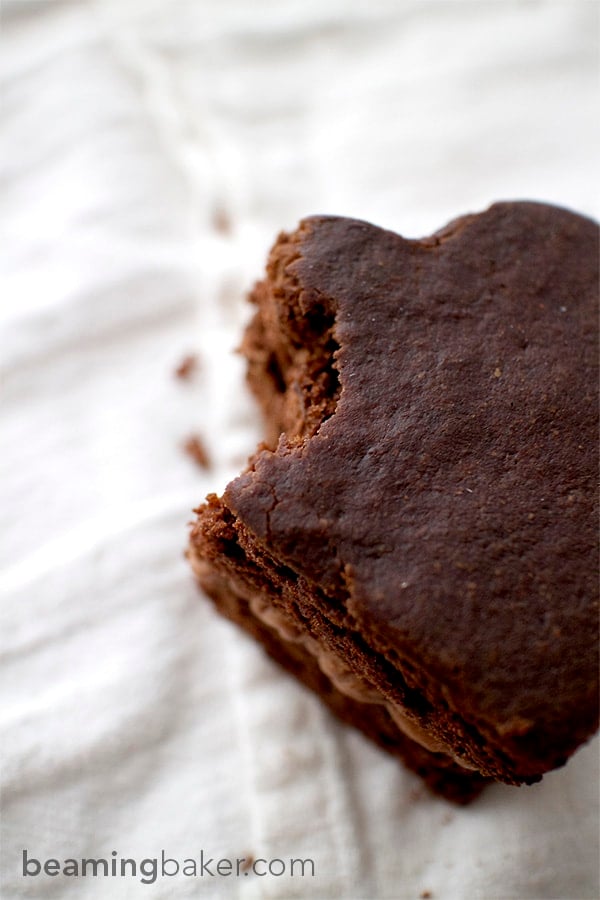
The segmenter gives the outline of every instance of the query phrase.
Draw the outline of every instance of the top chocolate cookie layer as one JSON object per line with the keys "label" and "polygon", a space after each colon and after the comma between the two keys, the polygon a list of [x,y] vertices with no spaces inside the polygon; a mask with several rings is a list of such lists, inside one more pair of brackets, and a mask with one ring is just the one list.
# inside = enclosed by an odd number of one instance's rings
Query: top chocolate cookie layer
{"label": "top chocolate cookie layer", "polygon": [[[431,705],[443,704],[494,749],[500,767],[525,780],[559,764],[598,727],[597,385],[598,228],[593,222],[567,211],[535,203],[503,203],[457,221],[427,240],[409,241],[361,221],[329,217],[304,219],[295,235],[281,237],[271,256],[270,277],[280,327],[286,329],[288,348],[275,365],[300,372],[308,341],[320,341],[330,360],[316,375],[330,381],[329,402],[320,402],[318,418],[310,416],[310,385],[297,383],[298,411],[280,413],[287,431],[274,452],[265,449],[224,494],[227,505],[270,554],[345,609],[346,622],[420,689]],[[289,337],[296,345],[297,360],[289,352]]]}

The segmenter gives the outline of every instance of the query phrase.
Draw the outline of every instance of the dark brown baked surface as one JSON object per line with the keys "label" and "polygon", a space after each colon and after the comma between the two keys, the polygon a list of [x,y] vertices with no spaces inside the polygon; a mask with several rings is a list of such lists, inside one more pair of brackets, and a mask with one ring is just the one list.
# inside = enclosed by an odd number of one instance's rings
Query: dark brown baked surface
{"label": "dark brown baked surface", "polygon": [[[256,633],[270,651],[279,642],[282,656],[303,656],[305,672],[319,655],[326,672],[337,659],[353,692],[362,686],[369,701],[346,697],[343,715],[375,738],[374,720],[388,717],[401,745],[408,743],[397,724],[428,747],[429,772],[446,770],[447,785],[453,782],[443,752],[467,767],[457,780],[477,791],[485,777],[516,784],[538,780],[545,771],[561,765],[598,725],[597,360],[598,226],[566,210],[533,203],[504,203],[457,221],[429,239],[412,242],[363,222],[331,217],[305,219],[294,234],[281,236],[272,251],[266,279],[253,290],[257,311],[244,340],[251,382],[266,413],[269,446],[258,451],[246,472],[199,510],[191,541],[191,560],[218,607]],[[297,672],[311,687],[324,694],[320,679]],[[266,609],[275,627],[257,621]],[[443,792],[443,776],[433,785]]]}

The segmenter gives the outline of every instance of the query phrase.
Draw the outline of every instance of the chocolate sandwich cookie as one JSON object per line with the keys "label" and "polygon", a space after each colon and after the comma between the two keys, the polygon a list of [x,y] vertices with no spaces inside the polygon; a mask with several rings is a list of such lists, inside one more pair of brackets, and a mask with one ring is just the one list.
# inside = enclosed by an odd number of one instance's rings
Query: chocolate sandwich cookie
{"label": "chocolate sandwich cookie", "polygon": [[409,240],[361,221],[334,217],[308,217],[293,234],[281,234],[271,253],[266,276],[250,295],[257,308],[244,340],[250,382],[264,409],[269,436],[242,474],[198,509],[188,553],[201,584],[220,610],[262,641],[269,653],[321,695],[334,712],[406,762],[437,792],[465,803],[489,780],[530,784],[563,763],[598,727],[598,526],[596,489],[598,416],[598,226],[562,208],[514,201],[457,220],[427,240]]}

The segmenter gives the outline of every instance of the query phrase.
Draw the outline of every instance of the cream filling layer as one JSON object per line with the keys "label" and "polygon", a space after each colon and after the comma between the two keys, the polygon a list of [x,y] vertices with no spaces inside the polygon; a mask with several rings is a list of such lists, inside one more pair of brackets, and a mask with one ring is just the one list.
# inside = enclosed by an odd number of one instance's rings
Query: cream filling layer
{"label": "cream filling layer", "polygon": [[[284,641],[301,644],[317,661],[320,668],[339,692],[359,702],[385,706],[387,711],[397,726],[406,736],[431,752],[446,754],[465,769],[474,770],[473,766],[457,755],[424,729],[411,717],[407,715],[404,707],[385,698],[382,693],[365,679],[357,674],[338,656],[330,650],[323,649],[314,638],[304,632],[291,618],[281,611],[276,609],[261,595],[241,591],[237,588],[231,588],[248,605],[253,615],[268,627],[278,633]],[[192,554],[191,562],[195,573],[200,580],[207,577],[214,578],[214,573],[209,565]]]}
{"label": "cream filling layer", "polygon": [[[304,633],[283,613],[274,609],[262,596],[253,596],[248,602],[253,615],[280,635],[282,639],[295,643],[300,643],[317,661],[320,668],[339,692],[359,702],[385,706],[392,719],[404,734],[431,752],[448,754],[448,750],[437,740],[406,715],[404,708],[386,698],[365,679],[358,675],[338,656],[330,650],[324,650],[315,639]],[[457,760],[463,766],[462,760]]]}

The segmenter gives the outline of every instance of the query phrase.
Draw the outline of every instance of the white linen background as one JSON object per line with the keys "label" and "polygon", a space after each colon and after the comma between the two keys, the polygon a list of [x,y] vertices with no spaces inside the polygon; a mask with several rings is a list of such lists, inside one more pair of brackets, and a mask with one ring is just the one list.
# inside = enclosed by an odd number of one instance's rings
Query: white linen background
{"label": "white linen background", "polygon": [[[260,271],[277,231],[316,211],[353,215],[413,236],[426,234],[463,212],[480,210],[495,199],[530,198],[555,202],[598,217],[598,4],[594,2],[355,2],[239,0],[3,1],[0,69],[2,88],[1,434],[0,577],[2,627],[2,897],[417,898],[426,890],[435,898],[592,898],[598,896],[598,742],[591,742],[564,768],[530,789],[494,786],[464,810],[429,796],[415,777],[351,730],[338,725],[315,698],[275,667],[251,641],[218,617],[196,588],[183,557],[191,508],[237,473],[261,434],[256,407],[244,388],[242,360],[233,353],[248,313],[243,295]],[[94,856],[197,857],[202,847],[210,857],[313,857],[317,874],[313,877],[160,877],[152,887],[132,878],[21,877],[22,848],[38,859]],[[198,468],[181,452],[181,441],[192,431],[201,433],[214,464],[209,472]],[[181,356],[196,350],[202,359],[197,377],[187,384],[172,377]]]}

